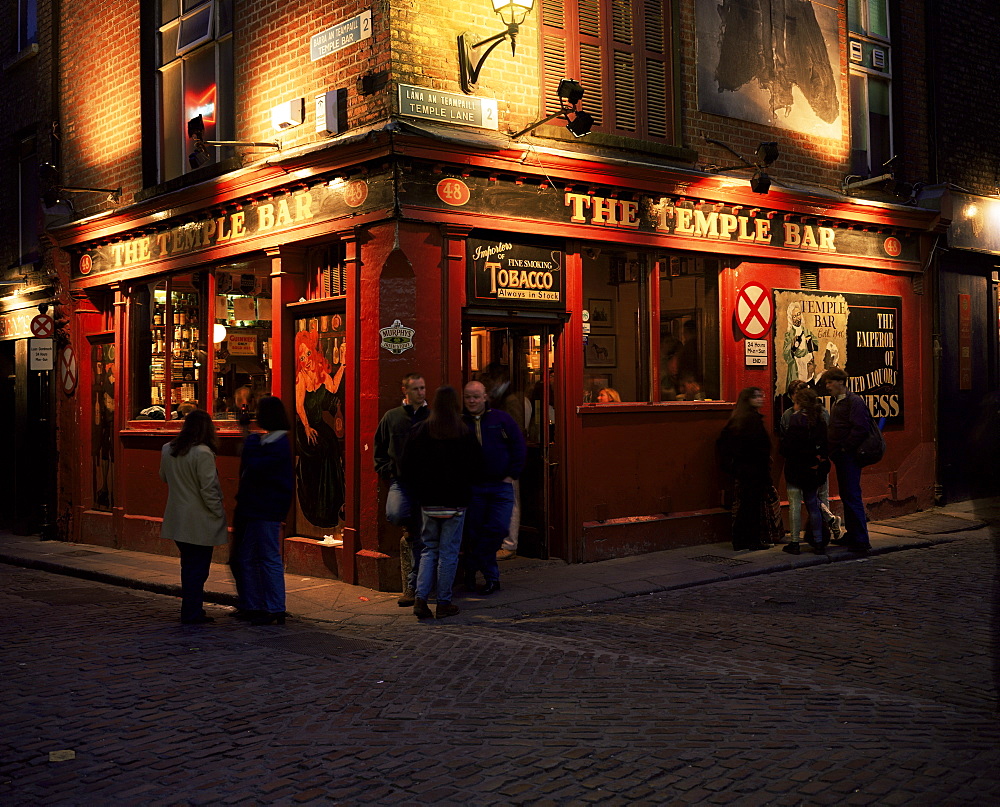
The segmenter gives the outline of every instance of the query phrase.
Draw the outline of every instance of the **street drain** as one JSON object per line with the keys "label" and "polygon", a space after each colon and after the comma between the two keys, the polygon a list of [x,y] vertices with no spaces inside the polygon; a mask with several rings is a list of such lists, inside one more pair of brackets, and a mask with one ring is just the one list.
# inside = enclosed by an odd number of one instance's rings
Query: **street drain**
{"label": "street drain", "polygon": [[283,651],[318,657],[341,656],[361,652],[369,654],[386,649],[385,643],[368,640],[341,637],[319,632],[300,632],[274,637],[263,638],[253,643],[260,646]]}
{"label": "street drain", "polygon": [[722,556],[708,555],[703,555],[689,558],[694,561],[721,565],[732,566],[736,566],[750,563],[750,561],[741,559]]}
{"label": "street drain", "polygon": [[128,604],[137,602],[141,599],[117,589],[93,588],[70,588],[31,590],[11,592],[22,598],[57,606],[67,606],[109,604]]}

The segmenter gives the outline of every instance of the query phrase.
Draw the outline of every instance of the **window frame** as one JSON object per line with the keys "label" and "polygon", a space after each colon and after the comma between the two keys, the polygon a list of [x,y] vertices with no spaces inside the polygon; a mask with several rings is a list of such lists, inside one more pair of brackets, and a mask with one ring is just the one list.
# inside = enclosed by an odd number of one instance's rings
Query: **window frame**
{"label": "window frame", "polygon": [[[559,81],[565,78],[578,80],[586,91],[580,107],[595,117],[594,134],[666,145],[679,145],[680,95],[677,85],[679,73],[677,0],[645,0],[635,6],[613,0],[542,0],[539,8],[540,74],[544,115],[557,112],[560,102],[556,94]],[[653,107],[650,78],[655,65],[662,65],[661,108]],[[615,10],[628,8],[633,12],[627,21]],[[659,25],[646,22],[653,16],[659,16]],[[628,30],[627,41],[616,34]],[[626,66],[631,64],[631,76],[625,76]]]}
{"label": "window frame", "polygon": [[[854,0],[848,4],[847,25],[849,81],[851,171],[868,177],[881,173],[882,165],[895,154],[895,142],[893,111],[892,50],[891,44],[892,26],[889,4],[884,0]],[[884,160],[880,154],[874,156],[871,91],[873,82],[884,83],[886,96],[885,118],[887,131]],[[872,3],[882,3],[884,18],[876,24],[885,24],[885,34],[872,32]],[[881,53],[884,59],[884,68],[877,67],[875,53]],[[864,110],[856,109],[859,104]],[[865,165],[860,165],[863,158]]]}

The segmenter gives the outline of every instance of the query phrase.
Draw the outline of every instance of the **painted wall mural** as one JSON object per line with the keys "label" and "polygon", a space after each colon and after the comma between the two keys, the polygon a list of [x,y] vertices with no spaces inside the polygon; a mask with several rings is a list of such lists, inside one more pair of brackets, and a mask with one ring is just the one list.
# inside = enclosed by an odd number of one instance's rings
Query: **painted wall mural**
{"label": "painted wall mural", "polygon": [[705,112],[834,139],[842,138],[841,113],[844,107],[839,79],[838,15],[836,4],[804,0],[697,0],[699,108]]}
{"label": "painted wall mural", "polygon": [[297,462],[296,477],[299,533],[310,534],[303,519],[315,528],[337,528],[342,522],[345,497],[344,446],[344,376],[347,358],[346,329],[341,313],[297,320],[295,340],[296,371],[295,392],[295,419]]}

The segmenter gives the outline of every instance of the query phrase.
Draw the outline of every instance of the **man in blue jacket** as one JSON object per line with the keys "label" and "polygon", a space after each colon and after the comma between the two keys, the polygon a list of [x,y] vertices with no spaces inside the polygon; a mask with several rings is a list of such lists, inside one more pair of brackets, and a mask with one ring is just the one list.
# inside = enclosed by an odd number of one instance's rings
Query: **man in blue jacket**
{"label": "man in blue jacket", "polygon": [[476,436],[483,449],[483,466],[474,481],[472,497],[467,513],[465,526],[466,548],[465,566],[467,587],[474,588],[477,571],[483,574],[485,585],[479,592],[487,596],[499,590],[499,569],[496,555],[508,533],[514,504],[514,480],[518,479],[524,467],[526,456],[526,443],[521,430],[511,416],[502,410],[489,408],[486,387],[479,381],[471,381],[464,387],[465,421]]}
{"label": "man in blue jacket", "polygon": [[857,458],[856,452],[869,433],[870,413],[863,399],[847,389],[848,376],[844,370],[835,367],[825,371],[820,378],[820,384],[825,386],[833,400],[828,431],[829,456],[836,468],[839,491],[843,506],[846,535],[844,542],[850,551],[866,556],[870,550],[870,542],[860,480],[862,467]]}

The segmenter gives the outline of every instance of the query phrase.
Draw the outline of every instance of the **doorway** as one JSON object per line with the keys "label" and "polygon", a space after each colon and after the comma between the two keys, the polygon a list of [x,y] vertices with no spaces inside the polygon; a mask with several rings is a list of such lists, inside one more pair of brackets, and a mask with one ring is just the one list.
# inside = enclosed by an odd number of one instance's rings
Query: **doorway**
{"label": "doorway", "polygon": [[559,448],[556,442],[556,403],[554,398],[555,348],[562,327],[549,324],[487,324],[467,323],[463,330],[463,361],[465,381],[478,380],[485,384],[492,408],[502,409],[512,416],[524,434],[527,446],[527,461],[518,484],[513,528],[517,528],[517,555],[547,559],[553,547],[552,538],[560,534],[557,514],[559,510]]}

